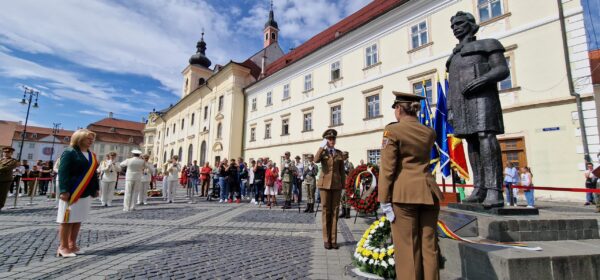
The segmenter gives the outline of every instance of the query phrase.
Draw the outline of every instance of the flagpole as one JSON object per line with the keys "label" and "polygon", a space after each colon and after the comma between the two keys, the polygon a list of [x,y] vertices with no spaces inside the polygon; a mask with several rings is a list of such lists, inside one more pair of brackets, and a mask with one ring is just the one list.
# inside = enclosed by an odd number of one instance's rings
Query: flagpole
{"label": "flagpole", "polygon": [[453,193],[456,193],[456,179],[455,181],[456,176],[454,168],[451,169],[452,181],[452,185]]}

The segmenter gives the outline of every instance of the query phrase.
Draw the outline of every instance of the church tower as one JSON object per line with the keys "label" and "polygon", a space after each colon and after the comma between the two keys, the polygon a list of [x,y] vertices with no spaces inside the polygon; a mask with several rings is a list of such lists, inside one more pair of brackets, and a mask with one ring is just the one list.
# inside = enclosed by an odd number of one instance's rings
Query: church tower
{"label": "church tower", "polygon": [[274,20],[273,3],[271,0],[271,6],[269,14],[269,18],[267,22],[265,23],[264,28],[263,36],[264,42],[263,47],[265,48],[270,45],[277,42],[278,38],[278,31],[279,31],[277,22]]}
{"label": "church tower", "polygon": [[197,44],[197,52],[189,58],[189,62],[190,64],[184,69],[182,73],[184,77],[184,81],[182,93],[182,98],[186,96],[192,92],[199,87],[205,84],[206,80],[213,74],[213,71],[209,68],[212,64],[210,60],[207,58],[205,53],[206,49],[206,44],[203,39],[204,33],[202,31],[202,36],[200,40]]}

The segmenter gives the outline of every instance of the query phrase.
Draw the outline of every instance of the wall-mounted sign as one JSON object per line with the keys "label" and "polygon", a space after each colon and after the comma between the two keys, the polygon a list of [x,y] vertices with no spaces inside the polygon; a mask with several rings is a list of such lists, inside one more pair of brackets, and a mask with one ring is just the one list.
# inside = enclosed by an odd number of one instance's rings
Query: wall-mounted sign
{"label": "wall-mounted sign", "polygon": [[542,131],[545,132],[557,131],[560,130],[560,127],[545,127],[547,128],[542,128]]}

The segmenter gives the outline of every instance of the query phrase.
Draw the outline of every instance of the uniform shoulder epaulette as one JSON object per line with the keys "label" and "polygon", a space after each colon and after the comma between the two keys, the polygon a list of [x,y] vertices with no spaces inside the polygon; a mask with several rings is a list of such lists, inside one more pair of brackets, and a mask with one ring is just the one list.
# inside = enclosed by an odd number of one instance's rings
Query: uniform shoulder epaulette
{"label": "uniform shoulder epaulette", "polygon": [[386,125],[386,127],[391,125],[399,123],[400,122],[396,121],[394,122],[390,122],[390,123]]}

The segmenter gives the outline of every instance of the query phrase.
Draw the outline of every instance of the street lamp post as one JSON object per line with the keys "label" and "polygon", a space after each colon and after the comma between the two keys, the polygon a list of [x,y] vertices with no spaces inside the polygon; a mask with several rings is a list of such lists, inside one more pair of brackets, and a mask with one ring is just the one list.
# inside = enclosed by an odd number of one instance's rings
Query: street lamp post
{"label": "street lamp post", "polygon": [[[38,109],[38,103],[39,91],[35,89],[31,88],[27,86],[23,86],[24,94],[23,92],[23,97],[20,104],[24,105],[26,104],[28,105],[25,122],[24,128],[21,135],[21,142],[19,150],[18,159],[19,164],[22,158],[22,154],[25,138],[26,136],[28,120],[32,101],[35,96],[35,99],[33,107]],[[18,185],[15,195],[14,204],[11,208],[14,209],[18,208],[17,205],[17,201],[19,189]],[[26,182],[23,183],[26,184]]]}
{"label": "street lamp post", "polygon": [[52,146],[51,150],[50,161],[52,161],[53,160],[54,148],[56,136],[60,131],[60,127],[61,123],[53,123],[52,135],[53,137]]}

